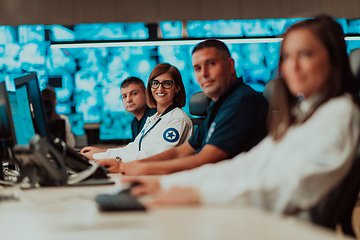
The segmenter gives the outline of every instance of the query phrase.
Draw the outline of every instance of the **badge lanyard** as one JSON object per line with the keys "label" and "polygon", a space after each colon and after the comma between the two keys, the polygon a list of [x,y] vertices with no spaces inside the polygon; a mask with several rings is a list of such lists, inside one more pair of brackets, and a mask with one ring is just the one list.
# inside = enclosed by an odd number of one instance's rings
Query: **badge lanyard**
{"label": "badge lanyard", "polygon": [[[161,118],[156,119],[158,120],[153,124],[154,125],[150,127],[152,128],[149,128],[146,132],[142,134],[140,139],[139,142],[139,151],[141,151],[141,144],[143,139],[156,125],[160,122]],[[146,129],[147,125],[146,127],[143,128]],[[150,123],[149,121],[148,123]]]}
{"label": "badge lanyard", "polygon": [[[162,116],[163,116],[169,112],[176,108],[176,105],[173,104],[171,105],[162,113],[154,124],[149,130],[142,134],[140,139],[139,142],[139,151],[141,151],[141,144],[144,137],[160,122]],[[146,129],[147,125],[151,122],[149,122],[142,128],[145,129]]]}

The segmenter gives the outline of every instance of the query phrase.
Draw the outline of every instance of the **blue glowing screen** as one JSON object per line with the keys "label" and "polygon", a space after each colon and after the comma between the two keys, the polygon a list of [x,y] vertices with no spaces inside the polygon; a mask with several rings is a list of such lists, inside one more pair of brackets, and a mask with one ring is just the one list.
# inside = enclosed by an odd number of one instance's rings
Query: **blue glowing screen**
{"label": "blue glowing screen", "polygon": [[29,102],[26,85],[24,85],[15,92],[9,92],[9,98],[11,109],[12,117],[13,121],[17,144],[21,145],[28,144],[30,139],[35,135],[35,132],[31,114]]}
{"label": "blue glowing screen", "polygon": [[[72,126],[73,132],[77,135],[84,134],[83,123],[100,122],[100,136],[102,140],[131,138],[130,124],[134,116],[125,111],[120,96],[120,83],[129,76],[135,76],[140,78],[146,83],[152,68],[161,62],[167,62],[177,67],[181,72],[186,91],[187,103],[183,110],[188,113],[188,103],[193,93],[201,90],[195,78],[191,62],[191,51],[193,47],[188,45],[164,46],[121,47],[95,48],[68,48],[60,49],[50,48],[50,41],[103,41],[148,39],[150,34],[146,23],[91,23],[72,26],[44,25],[0,26],[0,78],[8,79],[28,72],[37,72],[41,91],[48,85],[52,85],[57,93],[58,103],[56,108],[58,113],[68,115]],[[273,37],[285,32],[288,27],[301,19],[254,19],[250,20],[227,20],[193,21],[184,22],[178,21],[158,22],[158,38],[171,39],[185,37],[191,38],[226,37]],[[280,43],[244,43],[240,44],[227,44],[234,59],[237,75],[243,77],[245,82],[258,91],[263,91],[266,82],[276,77]],[[346,34],[360,34],[360,20],[354,19],[336,19],[342,26]],[[360,41],[347,41],[348,52],[360,46]]]}

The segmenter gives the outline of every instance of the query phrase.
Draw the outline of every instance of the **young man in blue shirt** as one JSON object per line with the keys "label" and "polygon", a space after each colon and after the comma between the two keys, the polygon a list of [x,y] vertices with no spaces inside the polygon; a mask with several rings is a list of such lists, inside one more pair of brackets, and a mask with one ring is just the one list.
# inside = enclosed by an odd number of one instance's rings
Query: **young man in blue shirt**
{"label": "young man in blue shirt", "polygon": [[[131,162],[123,163],[119,163],[119,172],[128,175],[157,175],[173,173],[178,171],[187,170],[200,166],[207,163],[214,163],[234,156],[243,151],[247,151],[267,135],[266,122],[268,104],[266,100],[262,95],[243,83],[242,78],[237,78],[233,60],[227,47],[223,42],[216,40],[207,40],[198,44],[194,49],[192,55],[192,60],[196,78],[202,89],[205,95],[213,99],[213,101],[207,110],[207,116],[203,123],[200,125],[189,141],[177,147],[148,158]],[[113,162],[105,159],[99,163],[106,166]]]}
{"label": "young man in blue shirt", "polygon": [[122,82],[121,86],[121,97],[123,101],[125,107],[128,112],[133,114],[134,118],[131,124],[132,136],[132,142],[142,129],[148,116],[150,116],[156,113],[156,108],[149,108],[146,103],[145,98],[145,86],[142,80],[136,77],[129,77]]}

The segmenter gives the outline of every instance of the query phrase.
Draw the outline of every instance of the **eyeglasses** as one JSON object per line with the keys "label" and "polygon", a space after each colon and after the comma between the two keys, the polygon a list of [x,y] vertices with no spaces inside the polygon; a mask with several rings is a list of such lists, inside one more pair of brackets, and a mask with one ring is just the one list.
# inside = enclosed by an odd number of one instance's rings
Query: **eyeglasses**
{"label": "eyeglasses", "polygon": [[154,89],[155,89],[159,88],[160,84],[161,84],[163,88],[168,89],[170,89],[173,85],[174,81],[172,80],[165,80],[162,82],[157,81],[159,80],[150,80],[150,87]]}

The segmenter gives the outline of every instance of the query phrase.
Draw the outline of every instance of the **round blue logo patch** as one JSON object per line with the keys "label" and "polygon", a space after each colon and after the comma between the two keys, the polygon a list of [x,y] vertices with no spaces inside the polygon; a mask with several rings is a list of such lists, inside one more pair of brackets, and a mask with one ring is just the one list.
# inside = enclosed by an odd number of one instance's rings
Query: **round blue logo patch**
{"label": "round blue logo patch", "polygon": [[164,140],[170,142],[176,142],[179,138],[179,132],[174,128],[169,128],[166,130],[165,131],[163,135]]}

